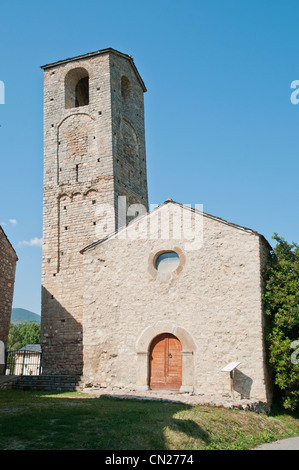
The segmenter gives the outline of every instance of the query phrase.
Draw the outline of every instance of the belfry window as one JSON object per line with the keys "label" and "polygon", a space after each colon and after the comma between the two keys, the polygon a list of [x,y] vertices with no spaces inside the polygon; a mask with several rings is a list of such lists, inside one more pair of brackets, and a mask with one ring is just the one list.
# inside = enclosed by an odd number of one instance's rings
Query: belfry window
{"label": "belfry window", "polygon": [[76,68],[71,70],[66,74],[65,81],[65,109],[84,106],[89,104],[89,75],[86,69],[82,68]]}
{"label": "belfry window", "polygon": [[84,77],[78,81],[75,91],[75,107],[83,106],[89,104],[89,79],[88,77]]}

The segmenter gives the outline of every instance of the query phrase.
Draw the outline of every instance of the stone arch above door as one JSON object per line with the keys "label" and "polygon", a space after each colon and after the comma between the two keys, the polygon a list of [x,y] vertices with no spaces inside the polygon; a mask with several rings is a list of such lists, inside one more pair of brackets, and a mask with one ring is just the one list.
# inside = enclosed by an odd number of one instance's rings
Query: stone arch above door
{"label": "stone arch above door", "polygon": [[176,336],[180,341],[182,345],[182,352],[193,352],[197,349],[194,341],[190,333],[185,329],[177,325],[172,322],[166,321],[160,321],[153,325],[148,327],[142,332],[137,341],[136,345],[137,353],[142,352],[148,352],[149,350],[150,344],[153,339],[160,334],[165,333],[170,333]]}
{"label": "stone arch above door", "polygon": [[188,392],[192,392],[194,388],[194,353],[196,349],[196,345],[190,333],[184,328],[179,326],[172,322],[166,321],[160,321],[155,324],[144,329],[138,338],[136,343],[137,357],[137,377],[136,384],[139,390],[149,390],[149,356],[150,344],[155,337],[163,333],[170,333],[177,337],[181,343],[182,347],[182,359],[183,363],[182,368],[182,385],[180,391]]}

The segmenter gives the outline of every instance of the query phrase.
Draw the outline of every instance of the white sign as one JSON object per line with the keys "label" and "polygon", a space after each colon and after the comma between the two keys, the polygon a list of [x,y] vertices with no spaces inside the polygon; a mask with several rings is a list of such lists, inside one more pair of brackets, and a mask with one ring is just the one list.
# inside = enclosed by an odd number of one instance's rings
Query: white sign
{"label": "white sign", "polygon": [[225,371],[229,372],[236,368],[240,363],[241,362],[231,362],[222,369],[221,370],[221,371]]}

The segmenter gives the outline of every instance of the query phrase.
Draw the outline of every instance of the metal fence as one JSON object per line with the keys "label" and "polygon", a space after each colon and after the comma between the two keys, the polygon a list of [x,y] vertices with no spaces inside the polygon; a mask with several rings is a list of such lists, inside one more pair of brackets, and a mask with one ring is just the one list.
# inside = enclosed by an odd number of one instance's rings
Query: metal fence
{"label": "metal fence", "polygon": [[33,375],[41,375],[41,352],[23,348],[16,351],[6,351],[6,356],[5,375],[24,375],[28,376]]}

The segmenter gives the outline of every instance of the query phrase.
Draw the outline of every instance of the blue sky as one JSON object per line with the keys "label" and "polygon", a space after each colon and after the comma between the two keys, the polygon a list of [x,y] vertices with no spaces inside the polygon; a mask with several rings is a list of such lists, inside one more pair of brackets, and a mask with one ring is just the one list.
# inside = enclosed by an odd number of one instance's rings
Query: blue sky
{"label": "blue sky", "polygon": [[211,0],[93,1],[27,1],[12,0],[1,4],[0,55],[0,79],[5,85],[5,104],[0,104],[0,222],[19,255],[15,286],[14,307],[23,307],[40,314],[41,250],[38,241],[42,236],[43,110],[43,74],[40,65],[110,47],[131,55],[148,89],[145,99],[147,161],[150,204],[159,204],[169,197],[184,204],[203,204],[204,211],[260,232],[272,243],[271,237],[275,231],[289,241],[299,242],[298,200],[299,140],[299,105],[291,104],[291,82],[299,79],[299,5],[297,1],[250,0]]}

